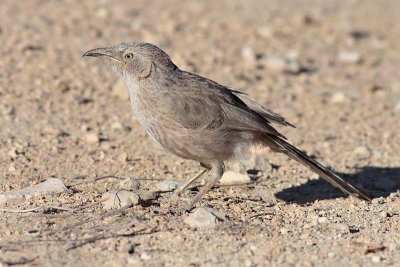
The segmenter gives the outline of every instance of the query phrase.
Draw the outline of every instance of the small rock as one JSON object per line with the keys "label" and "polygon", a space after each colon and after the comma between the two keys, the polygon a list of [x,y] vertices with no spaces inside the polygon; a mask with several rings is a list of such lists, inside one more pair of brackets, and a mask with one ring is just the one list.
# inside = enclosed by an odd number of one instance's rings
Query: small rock
{"label": "small rock", "polygon": [[269,27],[261,27],[257,29],[257,33],[261,36],[265,38],[268,38],[272,36],[273,34],[273,30]]}
{"label": "small rock", "polygon": [[67,190],[66,185],[59,179],[55,178],[51,178],[39,184],[14,191],[7,192],[0,194],[0,204],[4,204],[10,202],[20,202],[27,199],[34,197],[52,194],[57,193],[66,192]]}
{"label": "small rock", "polygon": [[345,93],[341,92],[335,92],[331,97],[331,102],[336,104],[340,104],[345,103],[349,101],[349,99],[346,95]]}
{"label": "small rock", "polygon": [[18,155],[17,154],[16,148],[15,150],[14,148],[12,149],[8,152],[8,156],[12,159],[17,158]]}
{"label": "small rock", "polygon": [[140,183],[136,180],[131,178],[127,178],[119,182],[119,184],[118,188],[121,189],[129,191],[135,191],[139,189],[140,185]]}
{"label": "small rock", "polygon": [[16,168],[14,164],[12,162],[9,166],[8,171],[11,172],[16,172]]}
{"label": "small rock", "polygon": [[396,104],[395,109],[395,111],[398,112],[400,112],[400,101]]}
{"label": "small rock", "polygon": [[172,180],[164,180],[159,182],[158,186],[159,191],[172,191],[178,188],[180,184],[178,181]]}
{"label": "small rock", "polygon": [[129,99],[129,93],[127,87],[125,85],[123,80],[121,79],[119,79],[116,84],[112,87],[112,94],[121,98],[122,99]]}
{"label": "small rock", "polygon": [[384,201],[383,197],[379,197],[381,198],[376,198],[372,199],[371,203],[374,205],[379,205],[384,203]]}
{"label": "small rock", "polygon": [[242,48],[241,53],[242,58],[251,63],[254,63],[256,60],[256,56],[253,50],[250,46],[246,46]]}
{"label": "small rock", "polygon": [[380,214],[380,216],[384,218],[389,217],[390,217],[389,213],[385,211],[382,211]]}
{"label": "small rock", "polygon": [[102,19],[103,19],[109,16],[109,11],[105,8],[99,8],[96,12],[96,16]]}
{"label": "small rock", "polygon": [[399,185],[398,183],[389,178],[379,178],[379,179],[375,181],[374,186],[375,187],[378,189],[389,192],[395,190],[396,190]]}
{"label": "small rock", "polygon": [[139,257],[135,255],[131,255],[131,256],[127,258],[127,262],[129,265],[130,266],[142,266],[143,264],[143,263]]}
{"label": "small rock", "polygon": [[327,217],[319,217],[318,219],[318,223],[321,224],[325,224],[329,223],[329,221]]}
{"label": "small rock", "polygon": [[287,58],[274,56],[269,56],[271,57],[265,57],[261,58],[260,63],[260,64],[268,69],[275,71],[287,72],[289,73],[296,74],[300,72],[301,68],[299,64],[295,59],[291,58]]}
{"label": "small rock", "polygon": [[185,223],[192,227],[211,228],[215,227],[220,219],[216,216],[215,216],[213,212],[214,212],[211,208],[203,207],[198,207],[200,208],[196,208],[185,220]]}
{"label": "small rock", "polygon": [[350,231],[350,229],[348,225],[343,223],[333,223],[329,226],[332,228],[340,231],[344,233],[349,233]]}
{"label": "small rock", "polygon": [[342,52],[338,54],[338,60],[341,62],[345,63],[349,63],[353,64],[358,63],[361,61],[361,58],[358,52]]}
{"label": "small rock", "polygon": [[144,253],[141,254],[140,257],[142,260],[147,261],[151,259],[151,256],[148,254],[144,252]]}
{"label": "small rock", "polygon": [[328,256],[329,258],[333,258],[335,255],[336,254],[332,252],[328,252]]}
{"label": "small rock", "polygon": [[3,111],[2,112],[3,115],[6,116],[11,116],[15,115],[16,111],[16,108],[12,106],[8,107],[4,107]]}
{"label": "small rock", "polygon": [[99,136],[97,134],[93,133],[87,133],[85,136],[85,140],[89,143],[98,143],[100,140]]}
{"label": "small rock", "polygon": [[116,131],[119,131],[124,129],[123,125],[118,121],[115,121],[111,124],[111,128]]}
{"label": "small rock", "polygon": [[127,161],[128,159],[128,154],[125,152],[121,152],[123,153],[119,154],[117,158],[118,160],[119,161],[123,163]]}
{"label": "small rock", "polygon": [[134,191],[136,192],[135,193],[139,195],[141,199],[145,201],[152,200],[156,199],[157,195],[156,193],[146,190],[140,189],[139,189]]}
{"label": "small rock", "polygon": [[128,205],[135,205],[139,203],[139,196],[136,194],[132,192],[125,190],[112,190],[103,194],[101,200],[105,209],[116,209],[121,208]]}
{"label": "small rock", "polygon": [[249,176],[244,174],[237,173],[232,171],[226,171],[220,180],[220,184],[226,185],[230,185],[247,183],[251,182],[251,180]]}
{"label": "small rock", "polygon": [[373,261],[371,262],[377,263],[381,262],[381,257],[377,255],[373,255],[371,259]]}
{"label": "small rock", "polygon": [[58,128],[53,128],[47,127],[43,129],[42,132],[43,135],[47,135],[57,137],[68,135],[67,133],[62,130]]}
{"label": "small rock", "polygon": [[369,158],[371,156],[371,152],[367,147],[363,146],[358,146],[360,147],[355,148],[353,152],[353,154],[356,158],[360,160]]}

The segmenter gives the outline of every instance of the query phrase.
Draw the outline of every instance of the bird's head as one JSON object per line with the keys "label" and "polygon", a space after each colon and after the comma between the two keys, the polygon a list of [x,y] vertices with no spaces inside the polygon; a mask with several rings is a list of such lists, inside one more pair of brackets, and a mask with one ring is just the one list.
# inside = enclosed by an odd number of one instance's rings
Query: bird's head
{"label": "bird's head", "polygon": [[99,57],[103,58],[114,71],[122,75],[125,79],[129,79],[138,82],[141,80],[160,77],[160,74],[166,74],[177,69],[176,65],[171,60],[169,56],[162,50],[156,46],[148,43],[138,42],[131,42],[129,43],[124,43],[110,47],[93,49],[83,54],[83,56]]}

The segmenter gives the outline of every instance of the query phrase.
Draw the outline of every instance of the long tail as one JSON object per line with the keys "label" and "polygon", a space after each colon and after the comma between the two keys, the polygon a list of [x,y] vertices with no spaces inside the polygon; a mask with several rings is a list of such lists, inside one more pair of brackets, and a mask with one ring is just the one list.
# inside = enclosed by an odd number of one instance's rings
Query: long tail
{"label": "long tail", "polygon": [[277,136],[271,135],[262,135],[262,142],[266,145],[270,147],[274,151],[283,153],[287,155],[291,158],[308,167],[313,171],[318,174],[332,185],[349,194],[366,201],[372,201],[371,197],[347,182],[319,163],[315,160],[306,155],[306,154],[284,140]]}

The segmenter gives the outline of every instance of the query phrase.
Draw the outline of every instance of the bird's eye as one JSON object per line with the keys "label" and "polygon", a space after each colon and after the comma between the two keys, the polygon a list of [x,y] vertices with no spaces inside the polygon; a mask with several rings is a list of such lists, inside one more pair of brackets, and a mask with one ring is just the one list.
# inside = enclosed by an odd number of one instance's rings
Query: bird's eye
{"label": "bird's eye", "polygon": [[126,54],[125,57],[124,55],[125,59],[129,59],[133,58],[133,54],[131,53]]}

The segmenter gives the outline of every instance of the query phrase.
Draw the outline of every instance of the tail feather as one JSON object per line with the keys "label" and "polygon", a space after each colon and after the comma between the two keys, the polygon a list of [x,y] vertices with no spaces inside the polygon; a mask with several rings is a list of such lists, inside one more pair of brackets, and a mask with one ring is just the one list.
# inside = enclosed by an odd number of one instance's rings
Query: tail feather
{"label": "tail feather", "polygon": [[277,152],[281,152],[287,155],[291,158],[308,167],[327,181],[332,185],[349,194],[363,200],[368,201],[372,200],[370,196],[355,187],[347,182],[319,163],[315,160],[306,155],[306,154],[284,140],[276,136],[270,135],[263,135],[263,142],[274,150],[277,150]]}

